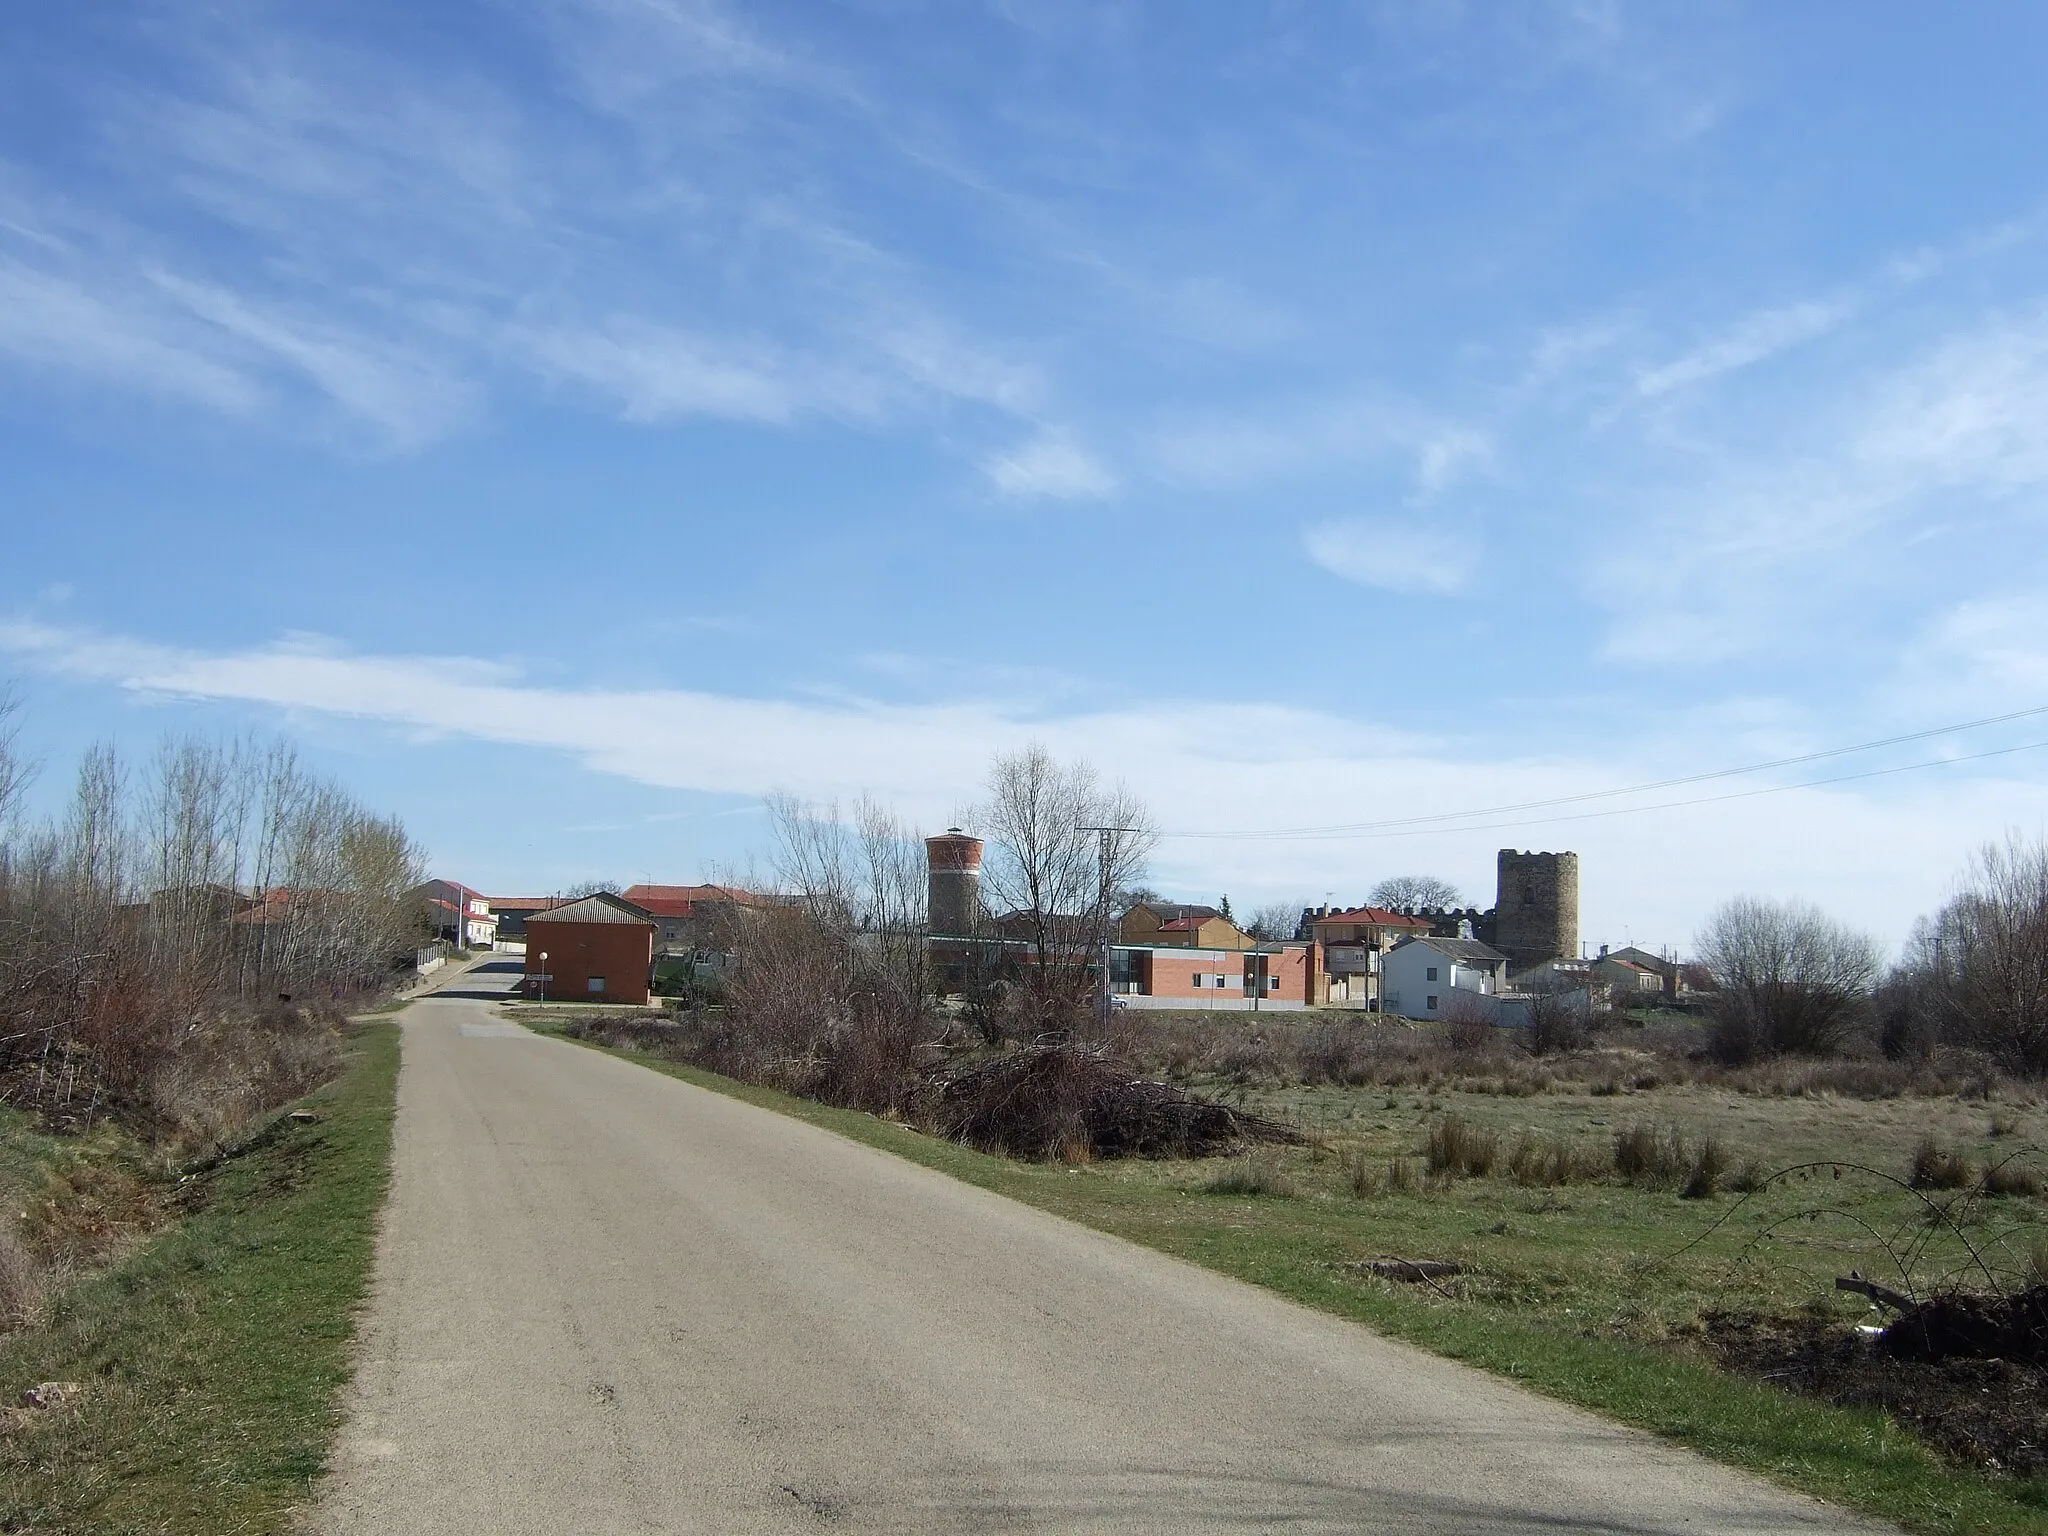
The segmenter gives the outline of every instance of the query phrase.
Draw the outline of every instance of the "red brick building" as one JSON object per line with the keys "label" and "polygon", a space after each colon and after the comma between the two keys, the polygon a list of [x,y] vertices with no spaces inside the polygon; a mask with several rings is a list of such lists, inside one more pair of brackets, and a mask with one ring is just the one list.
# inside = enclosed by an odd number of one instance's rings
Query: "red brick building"
{"label": "red brick building", "polygon": [[1253,1007],[1300,1008],[1324,1002],[1321,946],[1310,941],[1260,945],[1250,950],[1187,948],[1175,945],[1119,945],[1112,950],[1112,992],[1138,1007],[1175,1007],[1235,1010]]}
{"label": "red brick building", "polygon": [[648,1000],[656,924],[635,905],[617,896],[601,893],[526,917],[526,995],[552,1001],[644,1004]]}

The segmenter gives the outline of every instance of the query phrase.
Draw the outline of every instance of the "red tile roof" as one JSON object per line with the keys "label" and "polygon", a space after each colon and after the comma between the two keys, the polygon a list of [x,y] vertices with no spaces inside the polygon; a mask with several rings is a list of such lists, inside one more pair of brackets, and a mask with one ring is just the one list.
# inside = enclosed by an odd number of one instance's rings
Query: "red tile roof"
{"label": "red tile roof", "polygon": [[1315,923],[1319,926],[1324,923],[1370,924],[1392,927],[1403,927],[1427,930],[1433,925],[1427,920],[1406,914],[1372,906],[1361,907],[1330,912],[1316,918]]}
{"label": "red tile roof", "polygon": [[753,894],[735,887],[727,887],[714,884],[684,885],[638,884],[620,893],[626,899],[644,907],[652,900],[669,902],[724,901],[750,904],[758,900]]}
{"label": "red tile roof", "polygon": [[670,919],[686,919],[692,917],[694,904],[691,900],[645,895],[628,897],[634,904],[654,917]]}

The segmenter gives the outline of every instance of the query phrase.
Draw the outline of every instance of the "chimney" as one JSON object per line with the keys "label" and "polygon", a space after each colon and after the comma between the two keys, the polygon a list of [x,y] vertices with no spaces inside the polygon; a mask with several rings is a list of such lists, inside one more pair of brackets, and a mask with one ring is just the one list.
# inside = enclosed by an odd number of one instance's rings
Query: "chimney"
{"label": "chimney", "polygon": [[928,869],[928,933],[948,937],[970,937],[979,927],[979,873],[983,849],[982,841],[953,826],[943,835],[926,838]]}

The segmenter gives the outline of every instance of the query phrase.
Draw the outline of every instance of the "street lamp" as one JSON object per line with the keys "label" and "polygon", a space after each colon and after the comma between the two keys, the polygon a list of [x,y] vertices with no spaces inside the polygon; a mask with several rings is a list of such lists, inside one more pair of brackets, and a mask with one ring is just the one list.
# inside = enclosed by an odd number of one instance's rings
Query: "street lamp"
{"label": "street lamp", "polygon": [[536,977],[540,998],[545,1001],[545,986],[548,979],[547,972],[548,952],[540,951],[541,972]]}

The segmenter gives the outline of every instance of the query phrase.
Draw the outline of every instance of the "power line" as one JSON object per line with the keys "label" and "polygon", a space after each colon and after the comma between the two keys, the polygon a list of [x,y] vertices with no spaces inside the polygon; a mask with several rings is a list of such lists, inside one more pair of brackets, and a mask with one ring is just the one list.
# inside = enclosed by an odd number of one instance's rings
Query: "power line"
{"label": "power line", "polygon": [[[1821,779],[1643,805],[1561,815],[1455,827],[1404,827],[1399,823],[1380,824],[1390,830],[1341,830],[1259,834],[1271,841],[1371,839],[1435,835],[1445,832],[1487,831],[1597,819],[1745,799],[1946,766],[2048,748],[2047,740],[1954,757],[1930,760]],[[1204,835],[1166,833],[1161,836],[1187,837]],[[1232,834],[1244,838],[1251,834]]]}
{"label": "power line", "polygon": [[[1825,760],[2048,714],[2048,704],[1852,745],[1624,787],[1467,810],[1354,823],[1269,829],[1248,829],[1206,832],[1168,832],[1161,835],[1182,839],[1237,840],[1282,840],[1370,835],[1401,828],[1422,827],[1651,792]],[[1972,756],[1935,760],[1883,772],[1903,771],[2001,755],[2001,751]],[[1814,784],[1837,783],[1874,775],[1851,775],[1844,778],[1810,781]],[[1665,808],[1649,805],[1606,814]],[[1670,804],[1709,803],[1705,801],[1683,801]],[[1778,788],[1811,787],[1803,783]],[[1445,830],[1489,830],[1477,827]]]}

